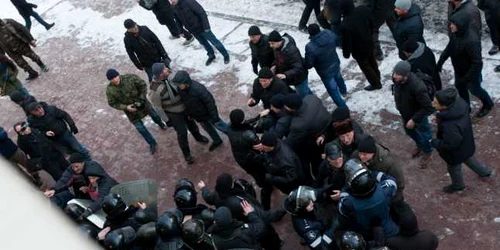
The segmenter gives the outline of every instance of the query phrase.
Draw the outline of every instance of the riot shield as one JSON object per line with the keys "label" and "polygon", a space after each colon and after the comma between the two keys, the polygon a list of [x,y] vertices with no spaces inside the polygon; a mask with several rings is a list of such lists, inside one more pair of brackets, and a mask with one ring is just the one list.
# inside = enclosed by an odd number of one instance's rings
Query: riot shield
{"label": "riot shield", "polygon": [[145,180],[140,180],[122,183],[119,184],[111,188],[111,193],[119,194],[128,206],[134,203],[139,202],[145,202],[147,205],[147,210],[153,213],[156,218],[158,214],[157,209],[157,204],[158,188],[155,180],[147,179],[143,179]]}

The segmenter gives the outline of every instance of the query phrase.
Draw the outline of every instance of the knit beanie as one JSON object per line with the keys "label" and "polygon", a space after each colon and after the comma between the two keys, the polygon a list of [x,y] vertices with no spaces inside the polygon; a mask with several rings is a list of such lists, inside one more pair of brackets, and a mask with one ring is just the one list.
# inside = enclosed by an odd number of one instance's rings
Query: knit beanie
{"label": "knit beanie", "polygon": [[411,64],[406,61],[400,61],[394,66],[393,73],[398,74],[396,75],[407,76],[411,73]]}
{"label": "knit beanie", "polygon": [[335,122],[343,121],[350,118],[350,110],[347,108],[349,107],[337,107],[332,113],[332,121]]}
{"label": "knit beanie", "polygon": [[231,191],[233,184],[233,179],[231,175],[227,173],[223,173],[219,175],[216,181],[216,184],[215,189],[219,194],[222,193],[228,193]]}
{"label": "knit beanie", "polygon": [[443,89],[435,93],[435,97],[439,103],[440,104],[447,107],[451,106],[454,103],[458,96],[457,91],[455,88],[452,87],[450,88]]}
{"label": "knit beanie", "polygon": [[78,153],[74,153],[70,155],[69,160],[69,161],[71,164],[76,163],[81,163],[86,161],[85,157],[82,154]]}
{"label": "knit beanie", "polygon": [[38,102],[33,102],[29,104],[27,108],[29,112],[30,112],[34,111],[40,107],[42,107],[42,105]]}
{"label": "knit beanie", "polygon": [[243,123],[245,116],[244,112],[240,109],[235,109],[230,112],[230,120],[231,124],[239,124]]}
{"label": "knit beanie", "polygon": [[282,37],[278,31],[274,30],[269,34],[268,41],[273,42],[277,42],[282,41]]}
{"label": "knit beanie", "polygon": [[262,134],[261,141],[262,145],[270,147],[273,147],[277,145],[278,139],[277,135],[273,132],[266,131],[263,135]]}
{"label": "knit beanie", "polygon": [[418,48],[418,44],[415,38],[411,37],[407,40],[407,41],[403,43],[402,47],[402,51],[410,53],[413,53]]}
{"label": "knit beanie", "polygon": [[267,79],[272,78],[274,77],[274,73],[272,72],[270,68],[266,67],[262,67],[258,73],[258,78],[262,78]]}
{"label": "knit beanie", "polygon": [[106,73],[106,76],[108,80],[111,80],[116,77],[119,76],[119,72],[117,70],[113,69],[108,69]]}
{"label": "knit beanie", "polygon": [[300,95],[296,93],[293,93],[286,96],[285,95],[284,101],[284,105],[289,108],[294,110],[298,110],[302,105],[302,99]]}
{"label": "knit beanie", "polygon": [[163,63],[157,62],[159,63],[154,63],[152,67],[152,72],[154,77],[157,78],[162,74],[165,67],[165,64]]}
{"label": "knit beanie", "polygon": [[20,103],[24,101],[26,96],[25,95],[22,91],[17,90],[13,92],[9,95],[11,101],[15,102],[16,103]]}
{"label": "knit beanie", "polygon": [[248,35],[251,36],[258,35],[262,35],[261,31],[260,31],[259,27],[258,27],[254,25],[250,27],[248,31]]}
{"label": "knit beanie", "polygon": [[222,226],[229,225],[232,221],[232,214],[230,210],[226,207],[224,206],[218,207],[214,214],[214,222],[218,225]]}
{"label": "knit beanie", "polygon": [[368,135],[361,137],[360,140],[358,142],[358,146],[357,148],[359,152],[368,153],[376,153],[376,144],[375,140],[372,136]]}
{"label": "knit beanie", "polygon": [[310,36],[309,38],[310,38],[318,34],[319,32],[320,34],[320,28],[317,23],[316,25],[314,22],[314,24],[310,24],[307,28],[308,32]]}
{"label": "knit beanie", "polygon": [[172,79],[172,82],[175,84],[181,84],[186,83],[190,84],[191,83],[191,79],[188,72],[187,72],[183,70],[179,70],[181,71],[177,71],[175,75]]}
{"label": "knit beanie", "polygon": [[285,95],[283,94],[276,94],[271,98],[270,103],[272,106],[278,109],[282,109],[284,106],[284,101]]}
{"label": "knit beanie", "polygon": [[401,9],[403,10],[407,10],[407,11],[411,8],[412,4],[412,0],[396,0],[395,4],[395,8]]}
{"label": "knit beanie", "polygon": [[131,19],[126,19],[124,22],[124,27],[127,29],[129,29],[135,26],[137,24]]}

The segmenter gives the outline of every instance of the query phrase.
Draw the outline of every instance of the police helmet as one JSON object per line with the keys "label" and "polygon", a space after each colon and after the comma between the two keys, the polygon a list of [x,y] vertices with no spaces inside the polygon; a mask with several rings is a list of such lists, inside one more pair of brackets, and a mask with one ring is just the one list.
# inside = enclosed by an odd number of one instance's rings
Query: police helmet
{"label": "police helmet", "polygon": [[104,240],[104,246],[108,249],[124,249],[128,246],[135,240],[136,236],[135,231],[132,227],[129,226],[114,230],[107,234]]}
{"label": "police helmet", "polygon": [[182,228],[182,239],[188,244],[196,244],[202,241],[205,234],[205,232],[204,225],[202,221],[197,219],[191,219],[183,223]]}
{"label": "police helmet", "polygon": [[350,196],[359,197],[366,197],[371,195],[375,191],[377,182],[371,175],[369,170],[368,170],[363,166],[362,162],[357,159],[351,159],[346,162],[344,166],[344,170],[346,174],[346,182],[349,189]]}
{"label": "police helmet", "polygon": [[65,209],[65,212],[71,219],[76,220],[85,212],[85,209],[77,204],[71,203],[72,204],[68,204]]}
{"label": "police helmet", "polygon": [[306,207],[312,202],[316,201],[316,194],[313,188],[306,186],[299,186],[299,188],[293,191],[288,195],[284,201],[283,207],[289,214],[296,215],[301,212],[305,212]]}
{"label": "police helmet", "polygon": [[341,250],[365,250],[366,248],[366,243],[361,235],[355,232],[351,231],[346,231],[343,235],[340,242],[340,246]]}
{"label": "police helmet", "polygon": [[78,230],[82,236],[86,237],[85,238],[94,240],[97,239],[98,233],[96,226],[86,223],[82,224],[78,227]]}
{"label": "police helmet", "polygon": [[189,180],[185,179],[181,179],[177,185],[175,191],[174,196],[174,200],[178,208],[191,208],[196,206],[197,202],[197,194],[193,184]]}
{"label": "police helmet", "polygon": [[107,214],[116,213],[118,214],[126,210],[126,205],[120,195],[111,193],[104,197],[104,199],[101,205],[102,210]]}
{"label": "police helmet", "polygon": [[157,236],[156,231],[156,227],[155,222],[150,222],[148,223],[143,225],[137,230],[136,237],[136,244],[143,247],[148,249],[150,248],[154,248],[156,241]]}
{"label": "police helmet", "polygon": [[179,237],[182,235],[181,223],[176,215],[169,211],[168,211],[161,215],[158,219],[158,220],[156,224],[156,230],[159,237],[163,240],[167,240],[172,238]]}

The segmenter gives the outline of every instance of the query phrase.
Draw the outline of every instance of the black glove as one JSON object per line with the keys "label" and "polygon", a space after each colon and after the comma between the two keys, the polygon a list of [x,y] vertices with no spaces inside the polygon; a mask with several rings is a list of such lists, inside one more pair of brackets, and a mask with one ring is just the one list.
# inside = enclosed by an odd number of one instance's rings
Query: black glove
{"label": "black glove", "polygon": [[258,65],[252,65],[253,69],[253,72],[258,75]]}
{"label": "black glove", "polygon": [[170,120],[166,121],[167,128],[168,127],[173,127],[173,122],[172,124],[171,120]]}
{"label": "black glove", "polygon": [[74,125],[70,127],[72,133],[75,135],[79,132],[78,127],[77,129],[76,125]]}

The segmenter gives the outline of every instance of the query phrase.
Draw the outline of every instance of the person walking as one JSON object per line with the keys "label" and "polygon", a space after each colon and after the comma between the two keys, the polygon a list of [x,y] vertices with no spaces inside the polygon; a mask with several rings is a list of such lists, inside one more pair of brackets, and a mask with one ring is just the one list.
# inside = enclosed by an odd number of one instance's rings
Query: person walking
{"label": "person walking", "polygon": [[307,23],[313,10],[314,10],[315,17],[317,17],[321,14],[320,7],[320,0],[303,0],[306,6],[304,10],[303,11],[301,18],[299,22],[298,29],[304,33],[307,33],[308,31],[307,27]]}
{"label": "person walking", "polygon": [[46,30],[50,30],[55,24],[56,23],[48,23],[36,12],[32,9],[36,9],[38,6],[35,4],[29,3],[25,0],[11,0],[12,3],[18,11],[20,15],[24,18],[25,22],[25,26],[28,30],[28,32],[31,28],[32,23],[31,18],[31,16],[46,28]]}
{"label": "person walking", "polygon": [[251,48],[252,58],[251,62],[253,71],[255,74],[259,74],[259,65],[261,69],[265,67],[271,68],[274,61],[274,53],[272,48],[270,47],[268,37],[267,35],[261,33],[259,27],[255,26],[251,26],[248,31],[248,35],[250,39],[249,44],[250,50]]}
{"label": "person walking", "polygon": [[411,38],[415,39],[418,42],[425,44],[425,41],[423,37],[424,26],[421,14],[421,10],[419,6],[411,0],[397,0],[395,3],[395,11],[398,17],[395,23],[394,27],[394,31],[393,35],[396,42],[396,45],[399,51],[399,55],[400,59],[405,60],[406,58],[404,53],[402,47],[405,42]]}

